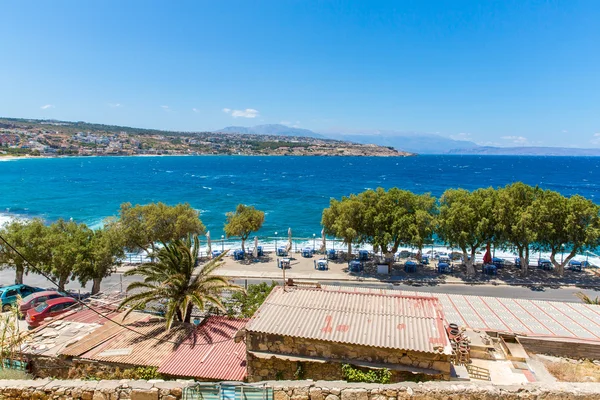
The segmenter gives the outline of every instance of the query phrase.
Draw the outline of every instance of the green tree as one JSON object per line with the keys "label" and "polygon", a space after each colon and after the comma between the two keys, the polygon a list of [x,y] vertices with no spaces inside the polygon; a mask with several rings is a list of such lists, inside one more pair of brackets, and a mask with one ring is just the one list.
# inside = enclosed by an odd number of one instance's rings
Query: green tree
{"label": "green tree", "polygon": [[[35,266],[44,261],[42,258],[44,251],[43,242],[48,230],[41,219],[25,220],[15,220],[3,225],[0,231],[1,235],[21,254]],[[5,243],[0,240],[0,266],[14,268],[16,272],[15,283],[22,284],[24,274],[28,273],[29,269],[26,261],[22,258]]]}
{"label": "green tree", "polygon": [[424,245],[432,240],[437,221],[436,217],[438,210],[436,198],[427,193],[426,194],[416,195],[416,193],[413,197],[414,206],[413,204],[412,220],[408,230],[409,240],[410,245],[418,248],[422,252]]}
{"label": "green tree", "polygon": [[86,259],[75,273],[80,283],[84,286],[90,279],[93,283],[91,291],[92,295],[99,293],[102,280],[110,275],[114,272],[114,268],[119,265],[120,261],[125,255],[124,249],[125,239],[123,232],[119,224],[114,221],[107,221],[103,228],[92,231],[86,253]]}
{"label": "green tree", "polygon": [[148,303],[157,302],[166,302],[166,311],[165,315],[168,330],[175,321],[188,323],[191,321],[192,311],[194,306],[203,312],[208,302],[222,311],[226,311],[221,301],[221,295],[224,290],[233,291],[242,291],[242,288],[232,283],[226,278],[214,274],[222,264],[221,260],[225,253],[201,266],[195,274],[195,267],[199,261],[199,241],[197,235],[191,235],[183,240],[176,240],[167,244],[157,252],[157,261],[141,265],[127,272],[127,276],[137,275],[143,277],[143,281],[139,281],[129,284],[127,289],[128,295],[121,303],[119,308],[131,307],[128,312],[135,309],[143,309]]}
{"label": "green tree", "polygon": [[236,208],[235,212],[229,212],[226,214],[227,222],[225,223],[224,230],[228,238],[235,236],[240,236],[242,243],[242,250],[245,251],[245,242],[251,233],[259,230],[264,222],[265,216],[264,212],[256,209],[254,206],[247,206],[243,204],[239,204]]}
{"label": "green tree", "polygon": [[[534,214],[537,237],[536,244],[550,252],[550,259],[559,275],[563,276],[565,266],[578,253],[587,248],[596,248],[599,244],[600,235],[599,206],[590,201],[578,195],[567,198],[559,193],[551,190],[540,191],[532,206]],[[568,254],[559,262],[556,258],[558,254],[562,253],[567,248]]]}
{"label": "green tree", "polygon": [[535,219],[535,215],[536,211],[533,204],[540,192],[540,188],[532,187],[521,182],[517,182],[498,189],[498,199],[494,214],[496,219],[498,236],[497,241],[503,244],[517,249],[520,260],[522,274],[526,275],[528,271],[530,246],[537,241],[537,233]]}
{"label": "green tree", "polygon": [[477,249],[486,243],[492,241],[496,233],[496,223],[494,212],[497,202],[497,192],[491,188],[479,189],[472,192],[462,189],[447,189],[440,199],[438,222],[438,236],[449,245],[460,248],[463,254],[463,259],[467,268],[467,274],[471,275],[475,273],[474,262]]}
{"label": "green tree", "polygon": [[413,193],[393,187],[387,193],[382,187],[375,190],[368,190],[357,195],[356,199],[361,203],[362,215],[358,233],[361,243],[371,243],[374,249],[379,249],[385,254],[395,253],[400,245],[408,243],[410,239],[409,228],[413,219]]}
{"label": "green tree", "polygon": [[348,197],[344,197],[340,200],[330,199],[330,207],[323,210],[322,221],[326,234],[341,238],[348,247],[348,257],[351,257],[352,251],[352,243],[358,239],[363,227],[364,205],[362,201],[355,195],[351,195]]}
{"label": "green tree", "polygon": [[278,284],[274,281],[269,284],[265,282],[261,282],[260,284],[253,284],[249,285],[246,293],[242,292],[236,292],[231,295],[230,299],[225,302],[226,311],[227,315],[231,317],[248,318],[252,317],[257,310],[262,304],[271,292]]}
{"label": "green tree", "polygon": [[42,252],[42,267],[45,272],[51,275],[54,279],[58,281],[58,290],[63,291],[70,278],[74,276],[76,272],[81,270],[88,261],[89,247],[93,233],[85,224],[78,224],[73,221],[67,221],[60,219],[48,227],[47,234],[44,238],[43,246],[46,250]]}
{"label": "green tree", "polygon": [[191,234],[202,235],[205,231],[205,227],[199,217],[199,212],[186,203],[172,206],[159,202],[145,205],[138,205],[132,206],[130,202],[122,204],[120,210],[119,221],[126,239],[126,246],[130,251],[141,250],[154,254],[158,243],[165,243],[184,238]]}

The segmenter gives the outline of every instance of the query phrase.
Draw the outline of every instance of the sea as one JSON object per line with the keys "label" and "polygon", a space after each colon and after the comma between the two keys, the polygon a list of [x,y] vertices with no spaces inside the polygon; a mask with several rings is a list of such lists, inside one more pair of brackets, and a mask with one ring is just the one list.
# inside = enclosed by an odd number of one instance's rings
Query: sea
{"label": "sea", "polygon": [[0,224],[10,218],[42,218],[49,222],[62,218],[85,223],[92,227],[99,227],[105,218],[117,215],[121,203],[143,204],[160,201],[171,205],[185,201],[198,211],[213,240],[222,236],[226,212],[234,210],[239,203],[255,206],[266,213],[264,227],[256,234],[261,237],[287,237],[290,227],[294,237],[307,238],[308,242],[320,237],[322,212],[329,204],[330,200],[369,189],[397,187],[419,193],[429,193],[439,197],[447,188],[463,188],[471,190],[483,187],[499,187],[517,181],[557,191],[567,196],[579,194],[596,202],[600,202],[600,157],[469,156],[449,155],[421,155],[412,157],[304,157],[282,156],[167,156],[145,157],[85,157],[22,159],[0,162]]}

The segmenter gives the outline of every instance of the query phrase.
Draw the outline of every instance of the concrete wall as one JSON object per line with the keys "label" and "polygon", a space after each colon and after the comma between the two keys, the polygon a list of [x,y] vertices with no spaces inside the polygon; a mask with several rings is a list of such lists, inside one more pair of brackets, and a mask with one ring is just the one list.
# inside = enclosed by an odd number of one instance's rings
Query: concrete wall
{"label": "concrete wall", "polygon": [[[421,384],[409,383],[390,385],[349,384],[344,382],[316,382],[301,381],[297,382],[267,382],[267,385],[274,388],[274,400],[402,400],[406,399],[425,400],[469,400],[474,399],[497,400],[583,400],[600,398],[600,383],[556,383],[539,385],[533,384],[517,386],[496,386],[489,384],[453,384],[449,382],[432,382]],[[0,398],[4,400],[29,399],[51,399],[114,400],[119,399],[142,400],[177,400],[182,398],[183,389],[192,383],[180,382],[124,381],[55,381],[49,380],[17,381],[0,380]]]}
{"label": "concrete wall", "polygon": [[[371,363],[395,365],[400,364],[407,366],[440,371],[442,376],[448,378],[451,367],[449,359],[449,355],[380,348],[369,346],[361,346],[285,336],[251,332],[247,332],[246,342],[248,351],[267,352],[277,354],[320,358],[328,360],[340,360],[352,364],[353,360]],[[247,360],[249,381],[257,381],[276,378],[281,370],[287,376],[288,367],[276,371],[271,367],[282,365],[273,361],[252,357],[248,355]],[[303,376],[308,379],[337,379],[341,377],[333,373],[324,375],[323,367],[316,366],[310,370],[314,370],[316,374],[308,373]]]}

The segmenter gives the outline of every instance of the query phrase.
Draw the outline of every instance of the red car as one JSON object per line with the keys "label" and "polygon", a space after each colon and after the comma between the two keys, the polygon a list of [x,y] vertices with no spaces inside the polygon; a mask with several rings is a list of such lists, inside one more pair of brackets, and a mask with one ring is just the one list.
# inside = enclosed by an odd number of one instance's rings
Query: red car
{"label": "red car", "polygon": [[27,313],[30,309],[34,308],[39,304],[51,299],[65,297],[65,295],[57,291],[40,291],[27,296],[22,299],[19,306],[19,310],[21,314],[23,319],[24,319]]}
{"label": "red car", "polygon": [[59,298],[55,298],[39,304],[34,308],[31,309],[27,312],[26,321],[30,329],[38,327],[43,323],[45,319],[59,315],[73,308],[77,303],[75,299],[68,297],[63,297]]}

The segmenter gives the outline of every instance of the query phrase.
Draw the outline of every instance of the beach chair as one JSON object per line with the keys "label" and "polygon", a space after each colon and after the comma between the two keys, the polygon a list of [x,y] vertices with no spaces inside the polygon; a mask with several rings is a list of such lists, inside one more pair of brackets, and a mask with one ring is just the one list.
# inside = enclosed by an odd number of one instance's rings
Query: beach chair
{"label": "beach chair", "polygon": [[440,262],[439,264],[438,262],[438,273],[450,273],[452,272],[452,268],[450,264],[444,262]]}
{"label": "beach chair", "polygon": [[327,259],[332,260],[336,260],[337,258],[337,254],[335,250],[334,249],[330,249],[328,250],[327,251]]}
{"label": "beach chair", "polygon": [[361,272],[363,268],[361,262],[357,260],[350,260],[348,264],[348,268],[350,272]]}
{"label": "beach chair", "polygon": [[369,256],[369,252],[366,250],[359,250],[358,255],[360,257],[358,257],[360,261],[368,261]]}
{"label": "beach chair", "polygon": [[404,271],[408,273],[415,273],[417,268],[417,263],[409,260],[404,264]]}

